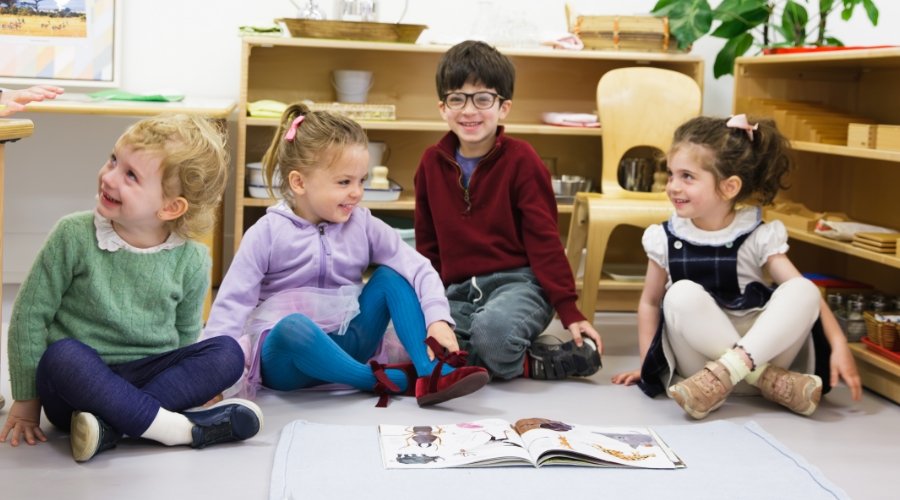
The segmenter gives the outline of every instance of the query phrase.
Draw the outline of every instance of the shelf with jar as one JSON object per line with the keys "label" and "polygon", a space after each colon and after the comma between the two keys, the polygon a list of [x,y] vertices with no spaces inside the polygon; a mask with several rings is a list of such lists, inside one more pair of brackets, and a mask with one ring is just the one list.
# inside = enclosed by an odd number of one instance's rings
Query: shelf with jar
{"label": "shelf with jar", "polygon": [[[334,70],[371,71],[372,79],[366,102],[381,105],[391,105],[395,111],[395,120],[359,120],[371,140],[387,143],[392,151],[387,163],[390,179],[403,187],[397,201],[368,201],[363,204],[377,211],[412,212],[414,208],[412,188],[415,169],[424,150],[438,141],[449,128],[439,115],[434,84],[434,70],[447,46],[297,38],[244,37],[242,41],[241,97],[239,105],[236,186],[246,186],[244,165],[260,161],[278,124],[278,118],[248,116],[248,104],[262,100],[272,100],[287,103],[303,100],[324,103],[335,101]],[[504,122],[507,133],[529,141],[555,175],[578,175],[591,179],[600,173],[601,128],[556,126],[542,123],[543,113],[554,111],[592,113],[596,111],[596,85],[603,73],[615,68],[638,65],[658,66],[687,74],[702,84],[703,60],[690,54],[600,51],[557,51],[549,49],[501,49],[513,62],[517,71],[512,110]],[[235,249],[244,232],[274,199],[253,198],[245,187],[237,190],[235,201]],[[560,213],[571,213],[571,204],[560,203]]]}
{"label": "shelf with jar", "polygon": [[[771,116],[792,142],[797,166],[779,200],[801,205],[813,212],[845,214],[849,220],[900,231],[900,215],[896,203],[897,186],[900,182],[900,151],[872,149],[848,145],[848,125],[857,120],[882,124],[900,124],[900,102],[892,98],[900,72],[900,47],[806,54],[741,57],[736,61],[734,112]],[[900,256],[895,253],[880,253],[815,234],[811,229],[787,225],[793,247],[802,257],[792,259],[803,270],[816,272],[826,270],[871,284],[889,293],[900,295]],[[766,218],[783,218],[780,213],[769,211]]]}
{"label": "shelf with jar", "polygon": [[[252,103],[269,100],[285,103],[307,100],[317,103],[329,103],[337,99],[333,72],[340,70],[371,72],[371,82],[364,102],[377,106],[392,106],[393,120],[358,120],[367,132],[370,142],[386,143],[391,152],[384,166],[389,168],[388,177],[402,188],[397,201],[364,201],[363,205],[382,215],[411,219],[414,208],[413,177],[422,153],[446,133],[448,126],[440,117],[433,75],[440,58],[449,46],[298,38],[243,37],[242,44],[235,183],[234,249],[238,246],[243,232],[253,224],[275,200],[271,198],[253,198],[246,187],[245,164],[260,161],[278,124],[277,113],[267,117],[247,116]],[[512,110],[504,121],[506,133],[528,141],[543,159],[553,176],[572,175],[597,181],[601,168],[601,128],[550,125],[543,122],[544,113],[554,112],[596,114],[596,89],[601,75],[613,69],[637,65],[659,67],[685,73],[703,86],[703,61],[698,55],[617,51],[571,51],[501,48],[517,68]],[[568,228],[572,204],[563,200],[559,201],[560,229]],[[626,292],[633,295],[629,309],[635,304],[640,284],[629,283]],[[622,295],[621,285],[606,287],[611,295]]]}
{"label": "shelf with jar", "polygon": [[[789,179],[789,187],[779,198],[779,202],[799,205],[811,213],[837,213],[848,220],[900,231],[900,211],[897,204],[897,188],[900,184],[900,151],[860,147],[850,139],[851,123],[874,124],[900,124],[900,100],[896,99],[896,83],[900,77],[900,48],[880,48],[854,51],[746,57],[738,58],[735,65],[734,113],[771,116],[792,143],[797,167]],[[785,220],[791,244],[791,259],[802,272],[827,272],[872,285],[876,289],[891,295],[900,295],[900,254],[873,251],[815,234],[811,225],[790,224],[790,215],[769,211],[766,218]],[[896,401],[900,401],[900,364],[878,354],[859,342],[851,342],[851,349],[857,362],[864,386]]]}

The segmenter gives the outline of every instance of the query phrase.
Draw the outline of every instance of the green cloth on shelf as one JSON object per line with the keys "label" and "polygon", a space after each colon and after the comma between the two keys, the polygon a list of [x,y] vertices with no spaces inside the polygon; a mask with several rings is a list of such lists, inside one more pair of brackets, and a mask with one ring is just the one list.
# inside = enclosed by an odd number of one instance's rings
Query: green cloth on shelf
{"label": "green cloth on shelf", "polygon": [[288,104],[279,101],[271,100],[258,100],[247,104],[248,115],[257,118],[280,118],[285,110],[288,106]]}
{"label": "green cloth on shelf", "polygon": [[281,28],[278,26],[239,26],[239,35],[258,36],[281,36]]}
{"label": "green cloth on shelf", "polygon": [[185,96],[181,94],[141,94],[128,92],[117,89],[108,89],[87,94],[93,99],[98,100],[142,101],[157,102],[179,102],[183,100]]}

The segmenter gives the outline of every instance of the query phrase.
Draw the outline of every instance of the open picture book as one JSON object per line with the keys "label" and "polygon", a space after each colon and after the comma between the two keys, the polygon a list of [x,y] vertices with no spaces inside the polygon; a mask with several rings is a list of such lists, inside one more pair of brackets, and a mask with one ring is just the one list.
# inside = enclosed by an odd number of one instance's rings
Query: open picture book
{"label": "open picture book", "polygon": [[393,469],[408,469],[469,467],[569,465],[599,467],[629,467],[653,469],[678,469],[686,466],[652,429],[641,427],[603,427],[572,424],[540,418],[519,419],[514,425],[500,419],[487,419],[455,424],[439,425],[379,425],[379,435],[384,468]]}

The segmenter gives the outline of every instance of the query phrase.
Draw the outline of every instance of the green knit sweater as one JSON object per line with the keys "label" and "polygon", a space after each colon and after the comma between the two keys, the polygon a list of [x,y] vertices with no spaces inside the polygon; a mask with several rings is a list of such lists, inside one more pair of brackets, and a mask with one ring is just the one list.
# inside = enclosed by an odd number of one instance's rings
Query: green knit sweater
{"label": "green knit sweater", "polygon": [[206,246],[190,241],[177,247],[152,253],[136,253],[123,249],[113,252],[101,250],[98,245],[92,212],[80,212],[61,218],[38,254],[29,274],[17,294],[10,320],[8,350],[12,394],[15,401],[37,398],[35,375],[37,364],[48,345],[60,339],[74,338],[97,350],[102,359],[109,364],[123,363],[166,352],[195,342],[201,330],[203,301],[209,285],[211,261]]}

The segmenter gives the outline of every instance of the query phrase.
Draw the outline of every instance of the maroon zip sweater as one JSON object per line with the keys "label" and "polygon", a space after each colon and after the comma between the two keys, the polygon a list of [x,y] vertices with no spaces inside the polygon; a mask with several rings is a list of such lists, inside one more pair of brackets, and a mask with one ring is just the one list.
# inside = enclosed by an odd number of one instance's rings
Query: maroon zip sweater
{"label": "maroon zip sweater", "polygon": [[445,286],[479,276],[521,267],[530,267],[565,327],[584,318],[576,305],[577,298],[574,281],[560,238],[557,219],[557,207],[550,180],[550,174],[531,145],[524,141],[505,136],[501,125],[493,147],[479,162],[470,179],[468,189],[462,186],[462,171],[454,157],[459,145],[458,137],[450,131],[439,142],[425,151],[415,174],[415,236],[417,250],[430,260],[440,275]]}

